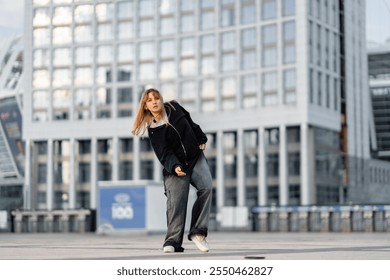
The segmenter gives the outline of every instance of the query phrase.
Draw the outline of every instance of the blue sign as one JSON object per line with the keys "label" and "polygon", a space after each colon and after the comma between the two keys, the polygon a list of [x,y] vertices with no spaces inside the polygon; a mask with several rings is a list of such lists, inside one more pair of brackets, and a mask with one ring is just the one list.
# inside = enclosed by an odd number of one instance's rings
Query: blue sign
{"label": "blue sign", "polygon": [[146,202],[145,187],[102,187],[99,191],[98,220],[98,227],[104,227],[112,229],[144,229],[146,226]]}

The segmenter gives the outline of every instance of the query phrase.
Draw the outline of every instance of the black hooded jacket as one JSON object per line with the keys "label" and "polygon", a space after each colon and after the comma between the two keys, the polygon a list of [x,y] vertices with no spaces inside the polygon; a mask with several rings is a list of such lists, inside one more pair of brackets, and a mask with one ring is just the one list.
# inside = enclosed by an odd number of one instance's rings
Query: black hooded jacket
{"label": "black hooded jacket", "polygon": [[191,172],[198,158],[202,152],[199,147],[200,144],[205,144],[207,141],[207,137],[198,124],[194,123],[191,118],[189,113],[180,105],[176,101],[173,101],[163,104],[169,121],[168,125],[163,125],[153,128],[149,127],[148,130],[149,138],[155,153],[164,168],[163,172],[164,176],[170,174],[176,175],[174,170],[179,165],[185,173]]}

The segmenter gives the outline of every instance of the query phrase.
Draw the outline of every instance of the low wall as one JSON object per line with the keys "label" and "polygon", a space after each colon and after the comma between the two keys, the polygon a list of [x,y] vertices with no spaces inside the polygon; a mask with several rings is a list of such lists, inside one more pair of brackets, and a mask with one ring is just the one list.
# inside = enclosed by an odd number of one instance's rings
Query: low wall
{"label": "low wall", "polygon": [[15,233],[29,232],[33,233],[44,232],[77,232],[82,233],[93,230],[94,219],[92,216],[92,211],[83,209],[81,210],[64,210],[42,211],[32,211],[20,210],[12,211],[12,213]]}
{"label": "low wall", "polygon": [[390,205],[356,205],[354,206],[310,206],[288,207],[256,207],[252,209],[252,230],[263,232],[390,232]]}

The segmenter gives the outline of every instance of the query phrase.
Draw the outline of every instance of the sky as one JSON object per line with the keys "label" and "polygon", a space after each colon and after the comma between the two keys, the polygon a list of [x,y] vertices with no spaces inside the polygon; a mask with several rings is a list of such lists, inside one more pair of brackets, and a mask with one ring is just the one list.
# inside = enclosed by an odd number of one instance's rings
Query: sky
{"label": "sky", "polygon": [[[366,0],[366,37],[368,42],[380,44],[384,44],[386,40],[390,40],[390,0]],[[16,36],[22,34],[23,22],[23,9],[25,0],[0,0],[0,42],[7,38]]]}

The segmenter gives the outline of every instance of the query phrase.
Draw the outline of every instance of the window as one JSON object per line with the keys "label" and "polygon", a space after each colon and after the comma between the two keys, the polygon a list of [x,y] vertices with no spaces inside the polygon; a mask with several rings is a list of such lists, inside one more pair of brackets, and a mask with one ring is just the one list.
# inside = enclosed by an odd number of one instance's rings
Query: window
{"label": "window", "polygon": [[244,24],[252,23],[256,21],[256,5],[254,1],[250,1],[242,4],[241,9],[241,23]]}
{"label": "window", "polygon": [[270,153],[266,155],[266,164],[267,168],[266,173],[267,171],[267,177],[275,177],[279,176],[279,154],[271,153]]}
{"label": "window", "polygon": [[[290,16],[295,14],[295,0],[284,0],[282,1],[283,9],[283,16]],[[311,2],[312,2],[312,0],[308,0]]]}
{"label": "window", "polygon": [[262,19],[265,20],[276,18],[277,14],[276,0],[262,0]]}

